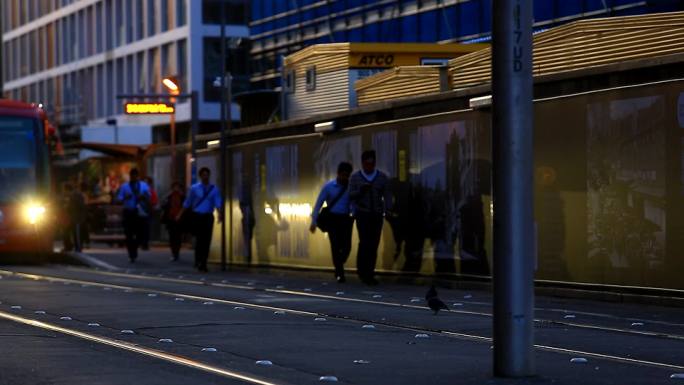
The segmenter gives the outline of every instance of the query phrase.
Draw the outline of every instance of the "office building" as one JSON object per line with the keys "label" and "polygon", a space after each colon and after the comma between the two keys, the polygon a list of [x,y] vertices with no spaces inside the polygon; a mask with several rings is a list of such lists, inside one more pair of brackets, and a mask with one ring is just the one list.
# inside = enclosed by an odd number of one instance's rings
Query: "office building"
{"label": "office building", "polygon": [[[116,119],[119,126],[136,126],[151,131],[150,140],[156,142],[168,140],[169,115],[132,116],[123,114],[123,101],[116,98],[121,94],[158,94],[167,92],[160,81],[166,76],[177,76],[183,92],[199,91],[200,132],[216,131],[218,125],[220,110],[220,90],[213,85],[215,78],[221,75],[219,0],[2,0],[4,64],[4,96],[25,101],[43,103],[64,134],[79,138],[81,127],[106,127],[106,121]],[[227,2],[226,36],[233,40],[247,40],[248,0]],[[247,47],[235,44],[228,54],[228,67],[235,79],[234,88],[238,91],[247,87]],[[180,140],[187,136],[190,118],[190,104],[188,100],[178,100],[176,111]],[[233,105],[233,117],[239,120],[239,109]]]}

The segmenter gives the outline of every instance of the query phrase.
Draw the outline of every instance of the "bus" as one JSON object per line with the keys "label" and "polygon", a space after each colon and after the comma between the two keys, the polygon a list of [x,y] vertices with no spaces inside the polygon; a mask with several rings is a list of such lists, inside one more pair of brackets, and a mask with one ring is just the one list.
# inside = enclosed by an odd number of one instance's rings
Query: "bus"
{"label": "bus", "polygon": [[53,203],[54,199],[50,157],[50,141],[54,130],[49,124],[45,113],[39,105],[4,99],[0,99],[0,255],[18,254],[47,255],[53,251],[56,207]]}

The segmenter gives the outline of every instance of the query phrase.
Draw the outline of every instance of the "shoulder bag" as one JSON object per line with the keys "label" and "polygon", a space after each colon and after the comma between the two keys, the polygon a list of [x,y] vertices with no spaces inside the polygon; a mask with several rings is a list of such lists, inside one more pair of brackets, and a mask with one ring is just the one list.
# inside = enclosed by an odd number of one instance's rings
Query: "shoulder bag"
{"label": "shoulder bag", "polygon": [[345,186],[337,195],[327,206],[322,208],[319,214],[316,222],[316,226],[323,232],[329,232],[332,220],[332,214],[330,210],[341,198],[347,190],[348,186]]}

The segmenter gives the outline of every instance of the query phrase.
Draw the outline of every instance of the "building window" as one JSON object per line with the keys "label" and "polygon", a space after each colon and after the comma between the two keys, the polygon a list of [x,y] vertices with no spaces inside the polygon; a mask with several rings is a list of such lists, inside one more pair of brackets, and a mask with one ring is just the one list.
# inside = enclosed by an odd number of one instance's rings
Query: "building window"
{"label": "building window", "polygon": [[105,4],[104,19],[105,17],[106,42],[106,50],[112,50],[114,47],[114,41],[115,33],[113,20],[114,12],[114,6],[112,0],[108,0]]}
{"label": "building window", "polygon": [[316,86],[316,68],[317,67],[313,66],[306,69],[306,90],[309,91],[315,90]]}
{"label": "building window", "polygon": [[186,40],[179,40],[177,43],[177,53],[176,57],[177,61],[177,66],[176,64],[177,71],[176,75],[177,75],[181,84],[181,89],[187,89],[186,81],[187,77],[186,70],[187,72],[187,55]]}
{"label": "building window", "polygon": [[125,20],[126,28],[126,42],[129,44],[133,42],[135,37],[134,34],[134,24],[133,9],[133,5],[132,0],[126,0],[125,12],[126,16]]}
{"label": "building window", "polygon": [[144,39],[145,35],[144,6],[144,2],[141,0],[135,1],[136,7],[136,17],[137,22],[136,37],[136,41]]}
{"label": "building window", "polygon": [[147,36],[150,37],[156,34],[157,29],[156,26],[156,2],[152,0],[148,0],[147,15],[147,26],[148,31]]}
{"label": "building window", "polygon": [[179,27],[185,25],[186,21],[186,0],[176,0],[176,26]]}
{"label": "building window", "polygon": [[290,93],[294,93],[296,89],[296,73],[294,70],[290,70],[286,72],[285,87],[285,91]]}
{"label": "building window", "polygon": [[96,19],[95,23],[96,27],[96,32],[94,36],[96,41],[96,53],[101,53],[103,50],[104,31],[103,26],[103,7],[102,3],[97,3],[95,15]]}
{"label": "building window", "polygon": [[225,10],[226,24],[246,24],[248,20],[248,1],[244,0],[203,0],[202,8],[203,22],[205,24],[221,24],[221,3],[225,2]]}
{"label": "building window", "polygon": [[446,58],[421,58],[421,65],[428,66],[447,66],[450,59]]}
{"label": "building window", "polygon": [[161,13],[160,30],[162,32],[166,32],[169,28],[169,13],[168,0],[160,0],[160,11],[161,9],[160,15]]}

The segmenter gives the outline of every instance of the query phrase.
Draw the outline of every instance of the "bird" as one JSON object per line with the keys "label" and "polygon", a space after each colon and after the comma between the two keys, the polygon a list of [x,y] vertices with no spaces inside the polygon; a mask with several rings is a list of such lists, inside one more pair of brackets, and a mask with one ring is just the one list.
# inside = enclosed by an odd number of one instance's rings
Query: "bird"
{"label": "bird", "polygon": [[449,310],[446,304],[438,298],[438,294],[433,284],[426,294],[425,297],[427,301],[429,308],[433,311],[436,316],[441,309]]}

